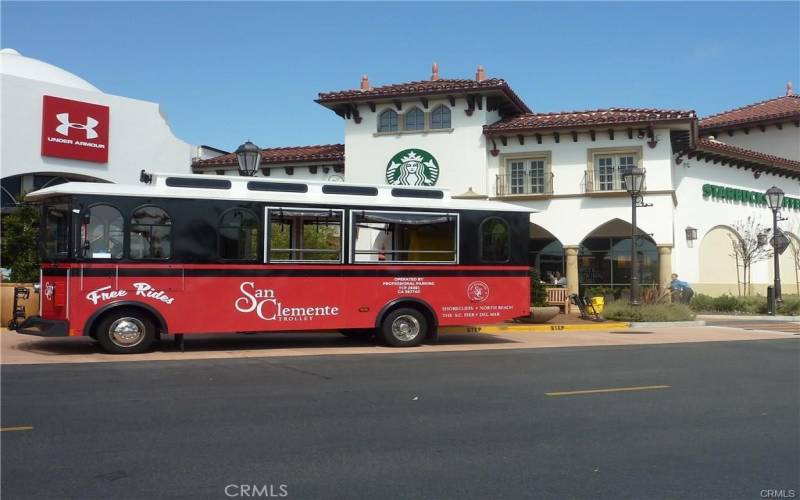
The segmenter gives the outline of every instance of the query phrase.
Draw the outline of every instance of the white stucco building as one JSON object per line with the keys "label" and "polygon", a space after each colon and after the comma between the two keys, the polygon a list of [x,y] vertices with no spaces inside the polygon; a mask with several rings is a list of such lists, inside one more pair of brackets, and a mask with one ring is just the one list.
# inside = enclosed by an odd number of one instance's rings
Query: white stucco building
{"label": "white stucco building", "polygon": [[[503,79],[488,78],[480,66],[473,79],[442,79],[435,64],[429,80],[373,87],[365,75],[358,89],[321,93],[316,102],[334,111],[344,122],[344,144],[263,150],[262,174],[327,180],[319,166],[331,163],[334,156],[315,156],[302,153],[335,153],[335,164],[344,166],[346,182],[437,185],[459,193],[522,204],[539,211],[531,217],[530,262],[544,274],[559,272],[566,276],[570,290],[602,289],[623,292],[630,282],[631,200],[621,180],[621,171],[634,164],[646,170],[645,208],[638,208],[638,242],[642,285],[664,286],[674,271],[701,293],[739,293],[744,272],[731,247],[749,225],[769,236],[772,216],[761,195],[774,184],[787,192],[780,226],[794,244],[780,258],[784,293],[798,293],[797,251],[800,226],[800,101],[788,85],[785,95],[700,120],[692,110],[628,109],[621,108],[549,113],[533,112]],[[234,154],[195,162],[194,171],[231,174],[237,172]],[[773,277],[771,260],[760,260],[751,267],[752,290],[762,293]]]}
{"label": "white stucco building", "polygon": [[[1,49],[0,54],[0,168],[3,211],[13,210],[21,194],[53,184],[77,179],[104,182],[137,182],[141,168],[186,171],[198,150],[174,136],[159,104],[105,93],[80,77],[55,66],[20,54],[12,49]],[[209,151],[207,155],[220,154]]]}

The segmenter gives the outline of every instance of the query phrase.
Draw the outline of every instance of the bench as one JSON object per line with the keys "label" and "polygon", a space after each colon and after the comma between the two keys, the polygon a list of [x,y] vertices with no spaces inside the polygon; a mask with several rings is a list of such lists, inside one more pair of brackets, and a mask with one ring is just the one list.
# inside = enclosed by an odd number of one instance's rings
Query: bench
{"label": "bench", "polygon": [[567,288],[546,288],[547,296],[547,305],[555,305],[564,308],[564,313],[569,315],[570,311],[571,302]]}

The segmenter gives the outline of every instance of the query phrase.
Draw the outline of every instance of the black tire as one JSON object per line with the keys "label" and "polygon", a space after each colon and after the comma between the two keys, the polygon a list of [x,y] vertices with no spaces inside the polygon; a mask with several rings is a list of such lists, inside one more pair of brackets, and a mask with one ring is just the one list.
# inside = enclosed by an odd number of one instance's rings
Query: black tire
{"label": "black tire", "polygon": [[119,310],[115,310],[108,313],[101,318],[95,330],[95,338],[104,350],[112,354],[126,354],[141,353],[149,349],[156,337],[155,326],[150,316],[134,308],[125,308]]}
{"label": "black tire", "polygon": [[343,329],[338,332],[347,337],[358,340],[367,340],[371,338],[375,333],[375,329]]}
{"label": "black tire", "polygon": [[399,308],[388,313],[383,320],[379,331],[382,340],[391,347],[412,347],[420,345],[425,339],[428,333],[428,322],[425,316],[419,310],[412,308]]}

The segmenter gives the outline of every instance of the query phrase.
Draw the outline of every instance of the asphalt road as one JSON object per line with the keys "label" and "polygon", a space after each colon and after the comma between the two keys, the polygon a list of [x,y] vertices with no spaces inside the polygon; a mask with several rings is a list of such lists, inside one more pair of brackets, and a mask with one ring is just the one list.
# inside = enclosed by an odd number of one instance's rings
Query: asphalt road
{"label": "asphalt road", "polygon": [[[765,490],[791,490],[800,498],[800,340],[791,339],[666,345],[314,357],[2,366],[2,426],[23,428],[2,433],[2,499],[53,498],[253,498],[268,493],[296,498],[383,499],[387,498],[482,499],[522,498],[697,499],[764,498]],[[666,385],[660,389],[550,396],[546,393]]]}

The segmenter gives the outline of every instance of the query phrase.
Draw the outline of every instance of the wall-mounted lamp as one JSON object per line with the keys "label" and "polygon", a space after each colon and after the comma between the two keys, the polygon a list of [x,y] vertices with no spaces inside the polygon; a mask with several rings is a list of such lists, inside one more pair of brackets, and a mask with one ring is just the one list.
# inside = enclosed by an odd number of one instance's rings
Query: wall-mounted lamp
{"label": "wall-mounted lamp", "polygon": [[762,172],[760,171],[753,171],[753,175],[755,179],[759,179],[762,174]]}
{"label": "wall-mounted lamp", "polygon": [[645,136],[645,130],[643,129],[638,129],[637,139],[643,139]]}
{"label": "wall-mounted lamp", "polygon": [[685,234],[687,243],[690,248],[693,247],[693,242],[697,240],[697,229],[690,226],[688,226],[685,230]]}
{"label": "wall-mounted lamp", "polygon": [[650,139],[647,143],[650,148],[653,149],[655,148],[658,143],[659,139],[658,136],[654,135],[652,135]]}
{"label": "wall-mounted lamp", "polygon": [[768,237],[767,234],[763,233],[758,233],[757,236],[757,243],[759,247],[763,247],[767,242]]}

